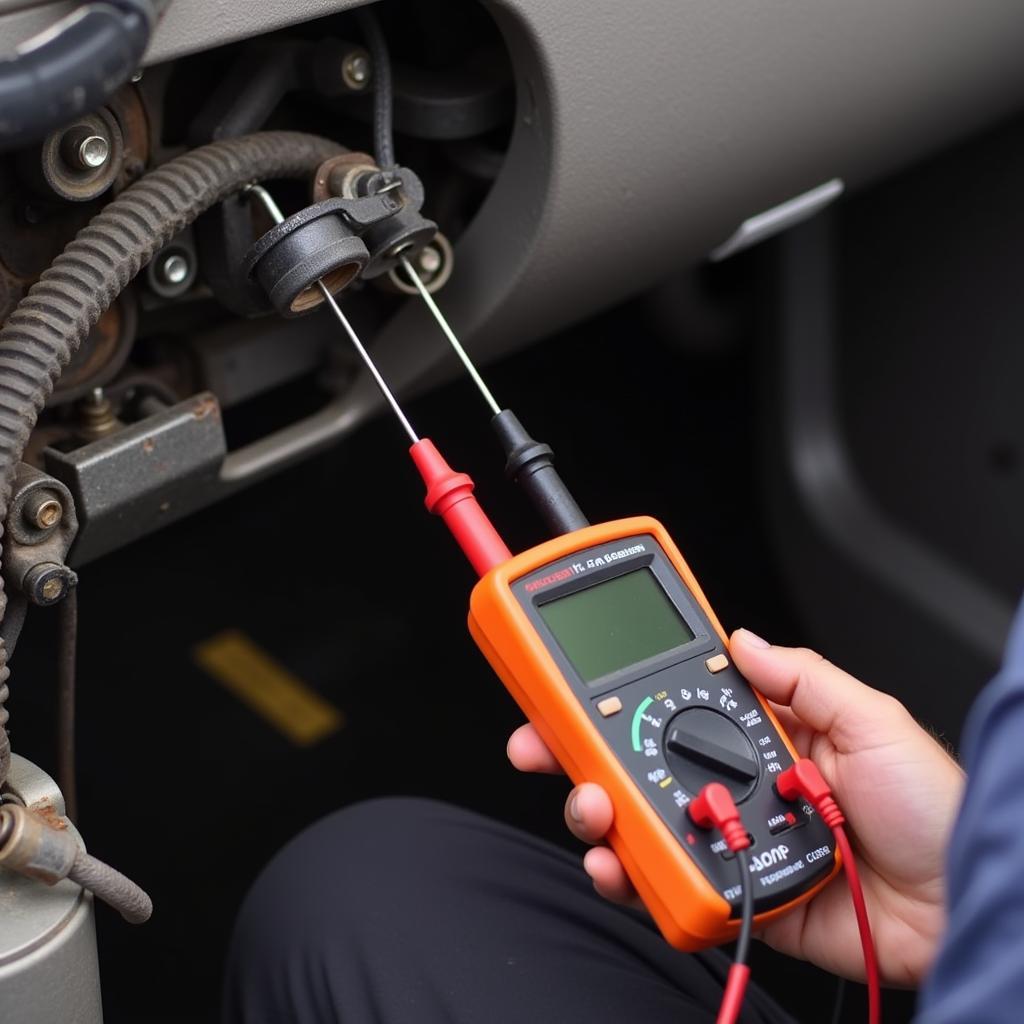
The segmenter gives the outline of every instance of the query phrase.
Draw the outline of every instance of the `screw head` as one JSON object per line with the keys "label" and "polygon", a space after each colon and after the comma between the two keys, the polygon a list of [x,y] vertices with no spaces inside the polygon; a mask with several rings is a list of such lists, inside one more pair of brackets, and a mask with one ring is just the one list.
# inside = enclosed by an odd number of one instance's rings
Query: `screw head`
{"label": "screw head", "polygon": [[64,588],[64,582],[59,576],[52,576],[44,581],[40,589],[41,596],[48,602],[57,600],[63,594]]}
{"label": "screw head", "polygon": [[97,170],[105,165],[110,157],[111,149],[109,140],[100,135],[90,134],[83,138],[74,149],[75,162],[84,170]]}
{"label": "screw head", "polygon": [[188,277],[190,269],[188,261],[181,253],[172,253],[163,258],[159,268],[160,277],[168,284],[175,285],[181,285]]}
{"label": "screw head", "polygon": [[342,66],[342,78],[347,87],[355,91],[362,91],[370,81],[372,67],[369,56],[363,51],[353,51],[344,58]]}
{"label": "screw head", "polygon": [[31,517],[32,524],[41,529],[49,529],[55,526],[62,520],[63,510],[61,503],[56,498],[45,498],[33,507]]}

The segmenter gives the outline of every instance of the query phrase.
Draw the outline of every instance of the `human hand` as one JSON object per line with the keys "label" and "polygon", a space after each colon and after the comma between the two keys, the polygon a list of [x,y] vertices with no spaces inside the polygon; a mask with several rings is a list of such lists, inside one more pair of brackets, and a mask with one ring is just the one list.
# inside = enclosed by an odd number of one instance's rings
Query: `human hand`
{"label": "human hand", "polygon": [[[894,698],[870,688],[808,650],[774,647],[743,629],[732,636],[731,653],[737,668],[770,702],[799,753],[812,759],[824,775],[847,819],[856,852],[883,979],[890,984],[916,985],[933,959],[944,922],[944,857],[963,786],[963,772],[946,752]],[[837,880],[811,900],[762,930],[761,938],[777,949],[853,979],[864,977],[860,946],[854,914],[844,880]],[[586,782],[570,792],[565,811],[567,827],[584,842],[599,843],[612,825],[613,807],[602,787]],[[636,902],[637,896],[620,862],[608,847],[594,846],[583,860],[599,894],[619,902]],[[525,725],[512,734],[507,748],[511,762],[522,771],[561,772],[560,766],[531,725]]]}

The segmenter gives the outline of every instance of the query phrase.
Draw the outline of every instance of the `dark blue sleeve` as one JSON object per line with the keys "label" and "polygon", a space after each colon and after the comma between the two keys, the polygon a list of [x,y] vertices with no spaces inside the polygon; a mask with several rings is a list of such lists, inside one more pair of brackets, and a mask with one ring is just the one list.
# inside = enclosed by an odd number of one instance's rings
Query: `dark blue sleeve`
{"label": "dark blue sleeve", "polygon": [[1024,605],[1018,612],[1002,669],[977,700],[969,716],[963,746],[968,778],[965,799],[956,823],[947,867],[949,920],[939,956],[922,990],[916,1024],[964,1024],[968,1022],[1019,1024],[1024,1020]]}

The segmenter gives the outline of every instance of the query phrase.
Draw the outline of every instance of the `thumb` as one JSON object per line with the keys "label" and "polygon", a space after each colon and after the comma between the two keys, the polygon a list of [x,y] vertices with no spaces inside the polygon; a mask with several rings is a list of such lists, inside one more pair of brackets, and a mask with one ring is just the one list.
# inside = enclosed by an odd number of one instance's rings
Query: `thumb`
{"label": "thumb", "polygon": [[866,685],[809,649],[773,646],[749,631],[740,628],[731,636],[730,651],[737,668],[756,690],[772,702],[789,707],[797,718],[814,731],[828,736],[839,752],[851,752],[886,741],[893,732],[897,731],[907,713],[895,699]]}

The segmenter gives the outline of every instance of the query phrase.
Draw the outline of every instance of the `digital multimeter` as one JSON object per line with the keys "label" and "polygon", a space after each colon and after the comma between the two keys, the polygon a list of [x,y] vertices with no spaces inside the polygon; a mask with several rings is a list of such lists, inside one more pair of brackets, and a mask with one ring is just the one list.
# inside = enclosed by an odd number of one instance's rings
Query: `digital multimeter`
{"label": "digital multimeter", "polygon": [[751,839],[751,878],[757,923],[764,923],[814,895],[839,869],[832,832],[808,805],[782,801],[772,780],[798,757],[770,708],[731,664],[725,634],[694,577],[664,528],[652,518],[638,517],[583,528],[530,549],[491,569],[476,585],[471,596],[469,628],[478,646],[573,781],[598,783],[610,794],[615,817],[608,839],[667,941],[684,951],[718,944],[735,936],[740,896],[735,864],[722,838],[694,826],[684,809],[708,781],[723,782],[740,808]]}

